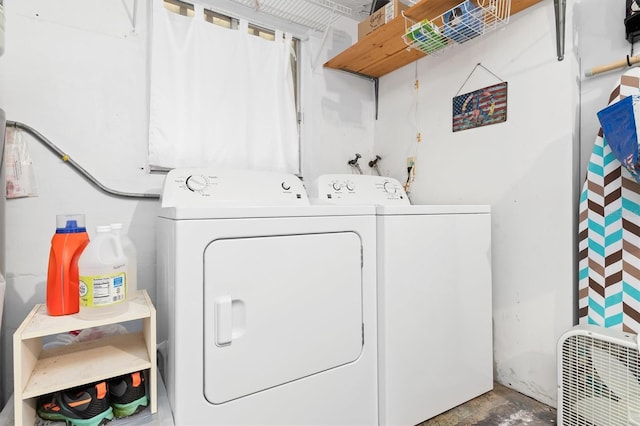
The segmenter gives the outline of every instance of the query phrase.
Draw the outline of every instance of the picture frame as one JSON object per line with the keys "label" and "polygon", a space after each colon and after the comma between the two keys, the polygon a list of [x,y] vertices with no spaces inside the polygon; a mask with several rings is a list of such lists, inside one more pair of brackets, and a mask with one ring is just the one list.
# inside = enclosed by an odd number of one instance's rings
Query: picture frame
{"label": "picture frame", "polygon": [[463,94],[455,96],[452,101],[452,131],[454,132],[505,122],[507,118],[507,90],[508,86],[507,82],[502,82],[497,84],[479,89]]}

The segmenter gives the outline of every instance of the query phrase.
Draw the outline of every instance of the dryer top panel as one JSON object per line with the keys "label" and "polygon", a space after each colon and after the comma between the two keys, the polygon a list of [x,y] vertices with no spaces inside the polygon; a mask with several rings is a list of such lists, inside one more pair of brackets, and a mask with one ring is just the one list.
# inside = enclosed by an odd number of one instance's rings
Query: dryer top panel
{"label": "dryer top panel", "polygon": [[375,216],[377,208],[373,205],[347,205],[343,206],[331,205],[296,206],[245,206],[215,206],[206,208],[196,207],[168,207],[160,209],[159,217],[171,220],[227,219],[252,218],[273,218],[306,217],[311,218],[316,217]]}
{"label": "dryer top panel", "polygon": [[308,187],[309,196],[313,204],[346,205],[359,205],[363,204],[405,206],[411,205],[409,199],[402,185],[394,178],[370,175],[329,174],[320,176]]}
{"label": "dryer top panel", "polygon": [[245,170],[221,170],[202,168],[178,168],[170,171],[166,176],[162,196],[162,207],[204,208],[230,206],[308,206],[309,202],[304,186],[298,177],[292,174]]}

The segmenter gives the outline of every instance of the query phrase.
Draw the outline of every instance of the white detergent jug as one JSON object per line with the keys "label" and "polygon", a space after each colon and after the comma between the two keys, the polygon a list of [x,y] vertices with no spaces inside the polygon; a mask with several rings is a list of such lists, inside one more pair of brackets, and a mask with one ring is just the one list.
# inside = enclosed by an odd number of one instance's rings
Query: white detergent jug
{"label": "white detergent jug", "polygon": [[127,307],[126,297],[127,287],[127,259],[124,253],[120,237],[112,232],[111,226],[97,226],[96,235],[90,239],[78,262],[80,285],[80,310],[78,317],[84,319],[98,319],[117,315],[126,311]]}
{"label": "white detergent jug", "polygon": [[126,298],[129,300],[136,295],[137,287],[137,251],[135,246],[129,236],[124,232],[122,223],[114,223],[110,225],[113,233],[119,237],[121,242],[124,254],[127,258],[126,287]]}

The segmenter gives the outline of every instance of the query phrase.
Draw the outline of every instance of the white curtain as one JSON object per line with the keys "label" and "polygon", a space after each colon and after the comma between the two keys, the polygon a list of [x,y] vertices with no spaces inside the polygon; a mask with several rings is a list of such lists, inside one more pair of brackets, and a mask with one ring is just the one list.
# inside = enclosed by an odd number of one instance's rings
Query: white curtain
{"label": "white curtain", "polygon": [[153,0],[153,21],[151,55],[149,143],[149,162],[151,166],[170,167],[204,167],[243,168],[299,173],[298,137],[294,96],[290,62],[291,35],[276,31],[275,42],[247,34],[247,22],[240,19],[240,28],[236,30],[220,27],[204,20],[202,6],[195,4],[195,16],[188,17],[175,14],[165,9],[162,0]]}

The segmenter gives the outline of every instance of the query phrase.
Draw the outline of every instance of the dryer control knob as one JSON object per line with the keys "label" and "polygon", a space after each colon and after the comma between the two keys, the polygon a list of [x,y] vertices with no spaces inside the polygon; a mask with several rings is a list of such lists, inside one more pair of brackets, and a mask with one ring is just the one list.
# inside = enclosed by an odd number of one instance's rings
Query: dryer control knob
{"label": "dryer control knob", "polygon": [[337,182],[334,182],[332,186],[335,191],[340,191],[342,188],[342,184]]}
{"label": "dryer control knob", "polygon": [[385,181],[383,185],[383,188],[385,192],[392,194],[396,193],[397,190],[390,181]]}
{"label": "dryer control knob", "polygon": [[290,190],[291,189],[291,185],[283,181],[281,184],[282,189],[286,191]]}
{"label": "dryer control knob", "polygon": [[208,184],[208,181],[206,177],[202,175],[191,175],[186,179],[185,183],[187,188],[192,191],[195,192],[201,191],[207,188]]}

